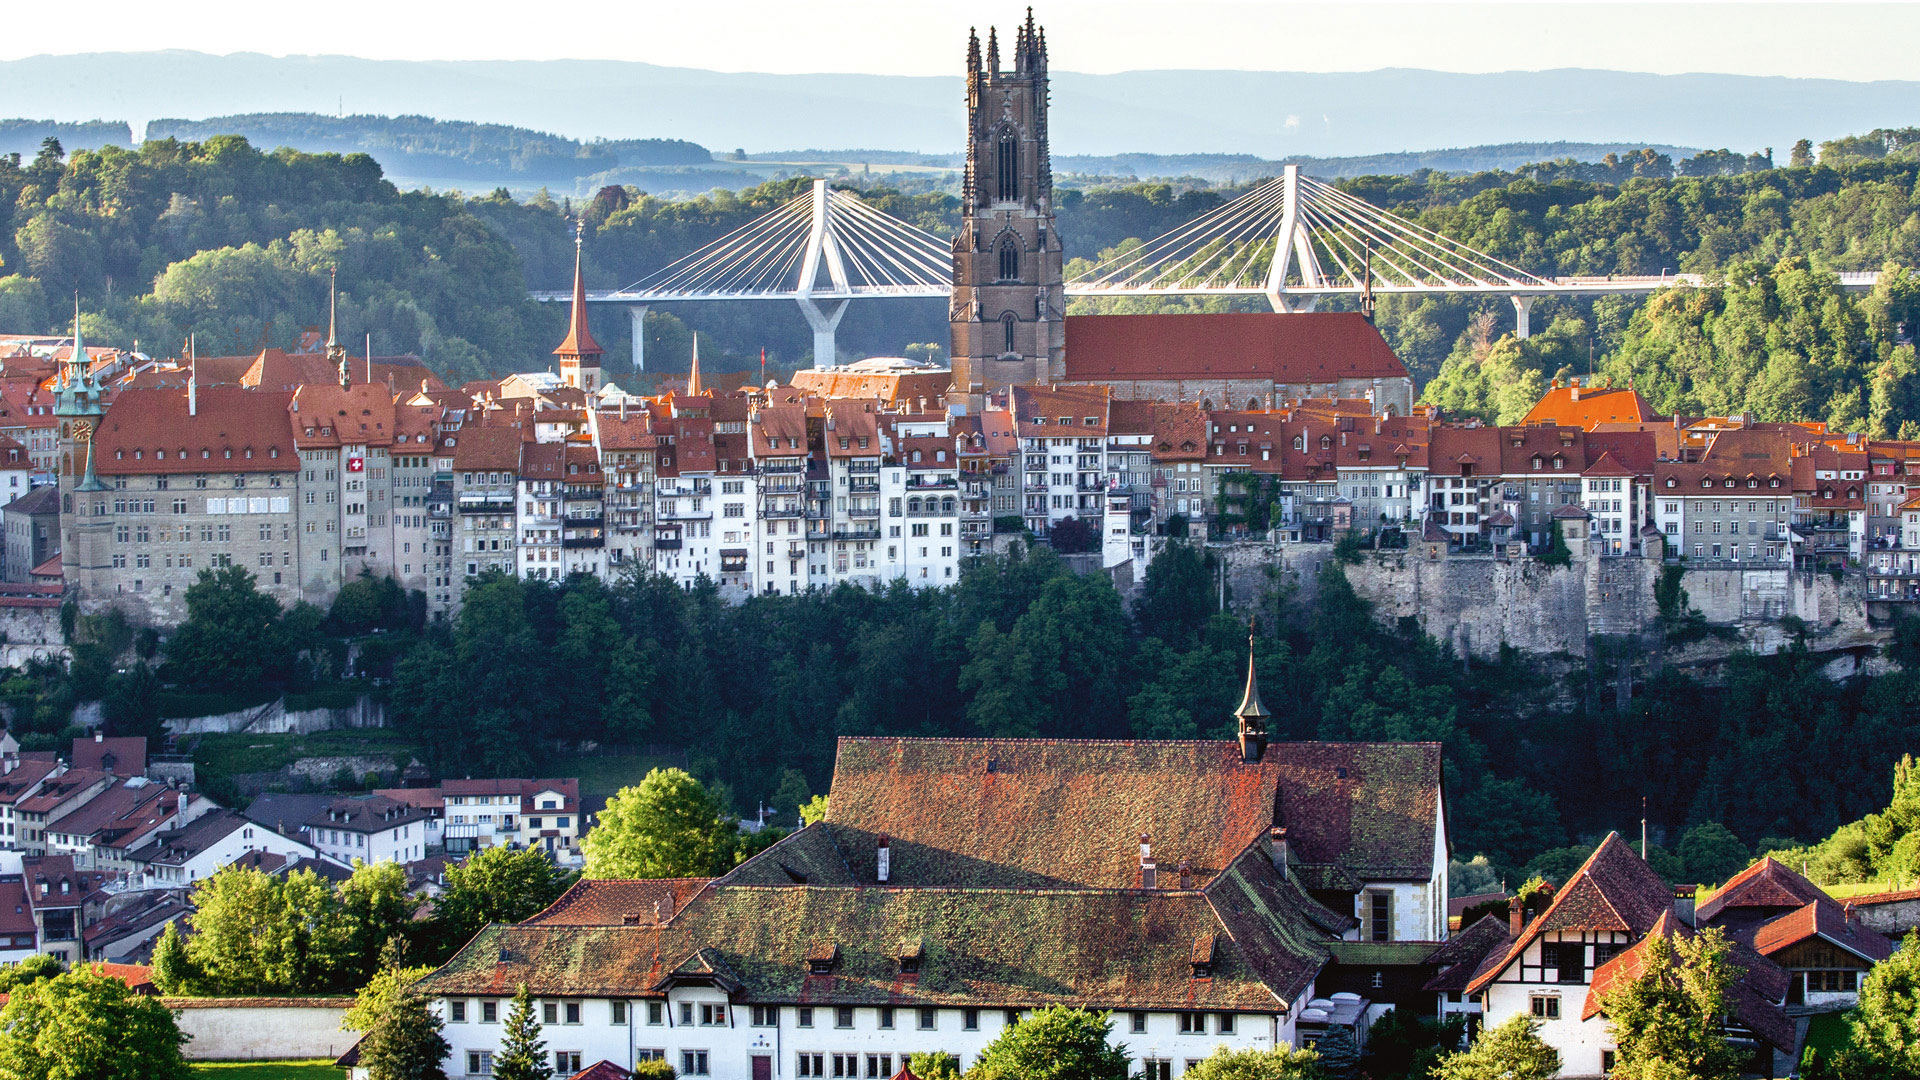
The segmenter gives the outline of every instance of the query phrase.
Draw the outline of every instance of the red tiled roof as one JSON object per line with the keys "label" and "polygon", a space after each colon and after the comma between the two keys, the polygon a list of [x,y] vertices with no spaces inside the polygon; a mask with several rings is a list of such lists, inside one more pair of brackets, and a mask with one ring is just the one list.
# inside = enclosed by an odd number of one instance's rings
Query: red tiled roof
{"label": "red tiled roof", "polygon": [[[73,740],[70,763],[74,768],[95,769],[113,772],[123,776],[135,776],[146,772],[147,739],[143,736],[124,737],[78,737]],[[110,770],[105,761],[109,754],[115,760]]]}
{"label": "red tiled roof", "polygon": [[630,1080],[634,1074],[629,1070],[604,1059],[572,1075],[568,1080]]}
{"label": "red tiled roof", "polygon": [[1770,957],[1799,942],[1818,936],[1872,963],[1888,959],[1895,945],[1886,937],[1852,919],[1839,903],[1823,896],[1763,924],[1754,932],[1753,947],[1763,955]]}
{"label": "red tiled roof", "polygon": [[1112,397],[1110,389],[1104,386],[1015,386],[1011,388],[1012,410],[1021,436],[1044,437],[1105,437],[1108,429],[1108,407]]}
{"label": "red tiled roof", "polygon": [[1344,378],[1406,378],[1409,372],[1371,322],[1358,313],[1207,313],[1203,314],[1087,315],[1066,317],[1066,378],[1073,381],[1213,379],[1231,378],[1269,380],[1281,384],[1324,383]]}
{"label": "red tiled roof", "polygon": [[1630,388],[1609,388],[1581,387],[1575,379],[1570,386],[1550,388],[1530,411],[1522,422],[1527,424],[1552,423],[1574,426],[1589,430],[1602,423],[1644,423],[1656,419],[1654,411],[1636,391]]}
{"label": "red tiled roof", "polygon": [[1697,922],[1709,922],[1728,907],[1798,907],[1827,897],[1826,893],[1808,879],[1768,855],[1735,875],[1717,890],[1699,902],[1696,909]]}
{"label": "red tiled roof", "polygon": [[468,426],[461,428],[454,449],[455,468],[463,470],[498,470],[518,473],[520,465],[524,436],[520,429],[510,426]]}
{"label": "red tiled roof", "polygon": [[[1584,433],[1577,428],[1546,424],[1530,426],[1508,426],[1499,428],[1500,472],[1508,476],[1560,473],[1578,473],[1585,464],[1583,441]],[[1540,467],[1536,470],[1532,462],[1535,457],[1540,458]],[[1561,469],[1554,469],[1554,458],[1559,458]]]}
{"label": "red tiled roof", "polygon": [[287,409],[293,395],[284,391],[205,386],[197,391],[197,413],[190,416],[185,392],[168,389],[129,389],[122,392],[102,418],[94,442],[96,471],[105,475],[258,472],[294,472],[299,466]]}
{"label": "red tiled roof", "polygon": [[1435,476],[1467,476],[1470,467],[1471,475],[1477,477],[1498,475],[1501,465],[1500,432],[1497,428],[1440,426],[1432,429],[1429,457],[1429,474]]}
{"label": "red tiled roof", "polygon": [[1597,466],[1602,458],[1611,458],[1614,466],[1622,472],[1609,475],[1632,475],[1650,478],[1658,457],[1654,433],[1647,431],[1589,431],[1583,436],[1589,474]]}

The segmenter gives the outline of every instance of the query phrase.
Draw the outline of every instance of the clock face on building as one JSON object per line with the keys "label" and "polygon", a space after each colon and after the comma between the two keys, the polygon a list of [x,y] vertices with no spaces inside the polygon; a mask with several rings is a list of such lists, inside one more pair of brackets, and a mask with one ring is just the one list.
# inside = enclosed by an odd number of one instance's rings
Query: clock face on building
{"label": "clock face on building", "polygon": [[86,443],[90,441],[93,430],[91,423],[85,420],[80,420],[75,422],[71,429],[72,436],[76,442]]}

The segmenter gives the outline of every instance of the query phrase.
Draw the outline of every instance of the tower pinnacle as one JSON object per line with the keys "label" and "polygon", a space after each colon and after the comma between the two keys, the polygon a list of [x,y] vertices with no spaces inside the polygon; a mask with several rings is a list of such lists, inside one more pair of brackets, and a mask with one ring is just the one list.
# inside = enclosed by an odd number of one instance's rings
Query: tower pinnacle
{"label": "tower pinnacle", "polygon": [[569,327],[565,340],[553,352],[558,357],[563,382],[592,393],[600,387],[600,366],[598,358],[604,351],[591,334],[588,323],[586,294],[583,272],[583,222],[576,221],[575,238],[575,257]]}
{"label": "tower pinnacle", "polygon": [[330,298],[329,327],[329,334],[326,346],[326,358],[335,365],[339,384],[343,390],[350,386],[350,371],[346,349],[338,342],[337,327],[337,266],[330,270],[329,281]]}

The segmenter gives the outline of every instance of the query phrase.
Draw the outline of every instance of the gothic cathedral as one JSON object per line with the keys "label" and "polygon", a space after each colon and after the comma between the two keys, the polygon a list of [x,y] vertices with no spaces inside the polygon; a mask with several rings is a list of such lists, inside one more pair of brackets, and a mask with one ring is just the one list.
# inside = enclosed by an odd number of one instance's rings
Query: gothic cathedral
{"label": "gothic cathedral", "polygon": [[1054,228],[1047,126],[1048,80],[1044,32],[1036,28],[1030,9],[1013,48],[1013,70],[1001,70],[997,36],[991,28],[983,67],[977,35],[970,34],[967,64],[969,147],[962,196],[965,214],[953,244],[953,285],[950,311],[952,371],[955,391],[972,397],[1015,383],[1043,382],[1063,376],[1065,339],[1061,244]]}

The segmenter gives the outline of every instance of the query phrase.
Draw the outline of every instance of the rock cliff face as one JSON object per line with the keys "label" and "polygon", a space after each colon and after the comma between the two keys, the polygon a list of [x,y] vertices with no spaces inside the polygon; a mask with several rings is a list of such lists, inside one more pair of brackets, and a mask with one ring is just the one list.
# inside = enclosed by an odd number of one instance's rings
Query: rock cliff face
{"label": "rock cliff face", "polygon": [[[1643,558],[1587,556],[1557,569],[1532,558],[1457,555],[1427,558],[1417,551],[1370,552],[1342,570],[1357,593],[1373,604],[1377,617],[1389,623],[1407,617],[1466,656],[1494,657],[1504,645],[1537,655],[1585,658],[1594,637],[1631,637],[1656,631],[1660,615],[1655,593],[1663,565]],[[1856,576],[1837,581],[1826,572],[1688,566],[1680,576],[1689,603],[1710,625],[1734,631],[1667,651],[1669,662],[1710,663],[1741,647],[1767,653],[1785,647],[1794,636],[1783,620],[1790,616],[1807,623],[1813,649],[1831,651],[1876,645],[1886,637],[1868,623],[1865,595]],[[1302,545],[1277,549],[1251,543],[1224,548],[1228,582],[1237,605],[1251,604],[1275,586],[1298,589],[1302,599],[1311,600],[1320,567],[1333,558],[1331,545]]]}

